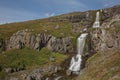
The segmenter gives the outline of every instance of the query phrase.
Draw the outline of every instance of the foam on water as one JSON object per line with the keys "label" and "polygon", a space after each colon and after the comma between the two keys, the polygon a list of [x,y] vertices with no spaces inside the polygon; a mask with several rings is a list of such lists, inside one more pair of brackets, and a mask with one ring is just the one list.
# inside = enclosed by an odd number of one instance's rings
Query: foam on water
{"label": "foam on water", "polygon": [[69,69],[70,70],[74,72],[79,72],[80,70],[81,63],[82,61],[82,56],[81,56],[83,52],[85,44],[86,37],[88,34],[87,33],[83,33],[83,35],[82,33],[80,37],[78,37],[77,44],[77,50],[78,52],[76,56],[74,57],[72,57]]}
{"label": "foam on water", "polygon": [[99,16],[99,10],[96,14],[96,19],[93,25],[93,28],[97,28],[100,27]]}

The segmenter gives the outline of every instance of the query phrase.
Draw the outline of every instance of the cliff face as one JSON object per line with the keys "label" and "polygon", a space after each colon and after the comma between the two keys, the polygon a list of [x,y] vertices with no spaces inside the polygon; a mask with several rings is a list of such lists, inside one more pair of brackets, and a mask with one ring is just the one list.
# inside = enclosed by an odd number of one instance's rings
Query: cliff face
{"label": "cliff face", "polygon": [[117,16],[112,17],[112,19],[107,22],[103,22],[103,25],[102,23],[101,28],[94,30],[93,31],[92,33],[91,31],[92,39],[92,44],[95,46],[92,46],[95,51],[106,52],[107,51],[111,51],[109,50],[115,51],[115,50],[119,51],[120,47],[120,34],[119,36],[120,32],[120,15],[115,15]]}
{"label": "cliff face", "polygon": [[[46,34],[44,33],[36,34],[32,34],[32,31],[28,29],[19,31],[18,32],[13,34],[10,38],[10,40],[7,40],[5,44],[6,50],[15,49],[21,49],[25,47],[28,47],[32,49],[40,51],[41,49],[41,48],[45,47],[52,51],[57,52],[65,53],[69,52],[73,52],[73,48],[71,40],[69,37],[63,38],[57,38],[51,35]],[[1,43],[3,43],[2,41]]]}

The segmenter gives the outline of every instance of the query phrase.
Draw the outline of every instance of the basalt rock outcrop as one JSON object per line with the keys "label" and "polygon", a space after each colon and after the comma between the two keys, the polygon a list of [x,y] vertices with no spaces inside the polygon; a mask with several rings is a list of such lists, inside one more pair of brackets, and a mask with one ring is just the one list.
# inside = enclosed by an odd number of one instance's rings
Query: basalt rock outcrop
{"label": "basalt rock outcrop", "polygon": [[[64,53],[68,52],[72,52],[73,51],[72,42],[70,38],[69,37],[63,38],[57,38],[51,35],[45,34],[46,33],[32,34],[32,32],[30,30],[26,29],[27,30],[22,30],[15,33],[10,37],[10,40],[7,40],[6,43],[6,50],[15,49],[20,49],[26,47],[28,47],[32,49],[37,50],[39,51],[41,48],[46,47],[50,50],[52,51]],[[1,45],[4,43],[1,41],[2,43]]]}

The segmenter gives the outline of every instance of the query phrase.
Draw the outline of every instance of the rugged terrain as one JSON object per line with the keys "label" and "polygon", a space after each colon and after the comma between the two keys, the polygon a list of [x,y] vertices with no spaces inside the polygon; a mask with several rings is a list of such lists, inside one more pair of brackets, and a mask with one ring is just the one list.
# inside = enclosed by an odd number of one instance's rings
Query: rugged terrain
{"label": "rugged terrain", "polygon": [[[44,19],[41,19],[23,22],[13,23],[8,24],[0,25],[0,80],[61,80],[75,80],[73,79],[82,80],[119,80],[120,78],[120,45],[120,10],[119,12],[120,6],[118,5],[113,7],[99,10],[93,10],[84,12],[75,12],[61,15]],[[88,32],[89,34],[87,41],[88,46],[87,44],[85,47],[85,54],[83,54],[83,60],[82,69],[79,75],[77,76],[73,75],[69,76],[65,73],[69,66],[71,56],[75,55],[76,54],[76,50],[77,38],[82,32]],[[100,22],[101,26],[97,29],[93,29],[92,27],[95,20],[96,14],[97,11],[100,11]],[[87,28],[87,31],[84,31],[85,28]]]}

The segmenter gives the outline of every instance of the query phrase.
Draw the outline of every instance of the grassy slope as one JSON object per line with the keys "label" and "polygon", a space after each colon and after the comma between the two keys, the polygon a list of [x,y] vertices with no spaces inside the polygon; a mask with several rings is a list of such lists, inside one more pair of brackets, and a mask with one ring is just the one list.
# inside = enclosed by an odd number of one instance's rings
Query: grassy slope
{"label": "grassy slope", "polygon": [[[0,66],[2,69],[3,70],[5,69],[3,68],[10,68],[10,67],[14,68],[18,68],[22,66],[25,66],[26,71],[27,70],[31,70],[37,68],[41,66],[46,66],[51,63],[52,63],[49,59],[51,57],[55,57],[55,60],[57,60],[53,63],[57,64],[59,64],[66,59],[66,55],[61,54],[49,51],[48,49],[44,48],[39,52],[34,50],[32,50],[28,48],[25,48],[21,50],[14,50],[8,51],[3,54],[0,55]],[[0,72],[0,76],[3,76],[4,72],[5,71],[2,71]]]}
{"label": "grassy slope", "polygon": [[44,64],[45,63],[49,63],[50,62],[49,57],[55,57],[56,59],[56,63],[58,63],[65,59],[67,57],[65,55],[49,51],[48,49],[44,48],[39,52],[28,48],[25,48],[21,50],[14,50],[8,51],[3,54],[1,54],[0,59],[0,61],[1,59],[0,64],[2,64],[3,67],[18,67],[19,66],[18,63],[22,63],[25,64],[26,68],[26,69],[34,67],[39,67],[39,66]]}
{"label": "grassy slope", "polygon": [[[34,29],[34,32],[37,33],[42,32],[46,32],[47,30],[47,33],[51,33],[55,35],[56,37],[56,35],[59,36],[60,36],[60,33],[63,32],[68,32],[70,27],[71,27],[68,22],[63,22],[65,23],[59,22],[48,22],[47,18],[46,20],[37,20],[24,22],[16,23],[7,24],[3,25],[0,25],[0,33],[2,36],[0,37],[6,38],[4,39],[11,37],[9,36],[13,36],[11,35],[19,30],[28,29]],[[60,27],[60,29],[59,30],[55,30],[55,28],[58,24]],[[54,34],[55,33],[57,34]]]}
{"label": "grassy slope", "polygon": [[120,80],[120,53],[118,52],[108,52],[110,53],[106,53],[104,54],[98,53],[94,55],[90,58],[88,59],[86,68],[83,70],[81,76],[80,74],[77,80]]}
{"label": "grassy slope", "polygon": [[[71,36],[75,36],[76,34],[77,33],[72,33],[71,31],[72,27],[72,23],[68,20],[64,21],[58,21],[61,20],[66,19],[64,15],[60,15],[62,16],[57,16],[44,19],[33,20],[29,21],[22,22],[12,23],[8,24],[0,25],[0,38],[8,39],[10,36],[13,36],[11,35],[19,30],[28,29],[34,29],[34,32],[37,33],[44,32],[49,34],[53,34],[51,35],[58,37]],[[57,29],[54,28],[57,26],[59,26],[59,28]],[[84,26],[80,26],[78,27],[82,27]],[[62,33],[65,35],[60,34]],[[73,15],[75,14],[70,14]],[[54,20],[56,21],[53,21]]]}

